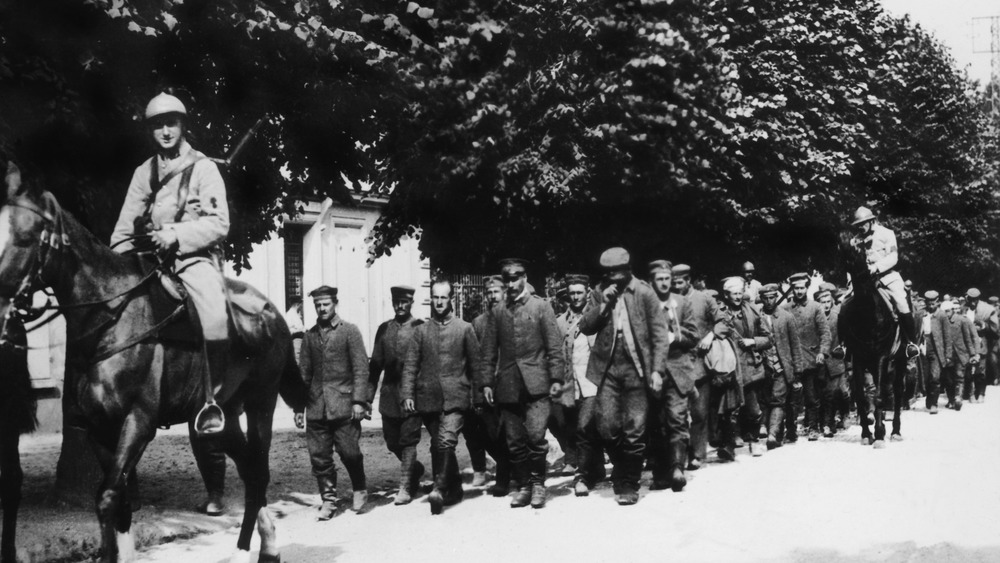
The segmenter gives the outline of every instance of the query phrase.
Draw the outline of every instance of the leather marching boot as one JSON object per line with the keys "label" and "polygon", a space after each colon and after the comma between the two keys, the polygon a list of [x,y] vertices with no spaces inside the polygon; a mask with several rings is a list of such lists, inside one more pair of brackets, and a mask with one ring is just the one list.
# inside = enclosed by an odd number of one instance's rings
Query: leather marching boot
{"label": "leather marching boot", "polygon": [[906,342],[906,358],[915,358],[919,353],[919,349],[916,344],[917,339],[915,323],[912,313],[900,313],[898,315],[901,329]]}
{"label": "leather marching boot", "polygon": [[326,521],[331,519],[336,511],[336,485],[333,479],[325,476],[317,477],[317,481],[322,503],[317,516],[317,521]]}
{"label": "leather marching boot", "polygon": [[400,484],[399,490],[394,501],[394,505],[404,505],[410,503],[415,492],[413,475],[418,464],[416,461],[416,447],[404,447],[400,455],[401,459]]}
{"label": "leather marching boot", "polygon": [[531,495],[530,504],[532,508],[541,508],[545,506],[547,499],[547,491],[544,484],[546,476],[546,461],[543,456],[538,464],[536,463],[530,477],[531,487]]}
{"label": "leather marching boot", "polygon": [[495,479],[494,485],[488,489],[489,494],[495,497],[503,497],[508,495],[510,490],[511,473],[510,462],[505,460],[497,461]]}
{"label": "leather marching boot", "polygon": [[514,464],[513,468],[515,476],[517,480],[518,488],[511,501],[510,506],[516,508],[527,506],[530,502],[532,494],[532,489],[529,477],[529,472],[526,467],[529,462],[525,461]]}
{"label": "leather marching boot", "polygon": [[463,499],[464,495],[458,461],[454,449],[447,451],[444,457],[444,465],[442,471],[445,486],[444,490],[444,503],[447,507],[458,503]]}
{"label": "leather marching boot", "polygon": [[444,459],[444,452],[437,450],[432,451],[433,460],[432,465],[437,466],[439,471],[434,475],[434,485],[432,490],[428,497],[431,513],[433,515],[437,515],[442,513],[444,504],[444,497],[447,486],[447,477],[445,471],[446,462],[438,461]]}
{"label": "leather marching boot", "polygon": [[671,444],[672,455],[670,480],[672,492],[681,492],[687,484],[687,480],[683,469],[686,465],[687,449],[687,444],[678,442]]}
{"label": "leather marching boot", "polygon": [[221,385],[226,368],[229,362],[229,341],[225,340],[203,342],[206,364],[206,368],[203,373],[203,384],[205,388],[205,404],[196,416],[195,423],[196,432],[200,435],[208,435],[220,433],[224,429],[225,419],[222,409],[215,401],[214,392],[215,385]]}

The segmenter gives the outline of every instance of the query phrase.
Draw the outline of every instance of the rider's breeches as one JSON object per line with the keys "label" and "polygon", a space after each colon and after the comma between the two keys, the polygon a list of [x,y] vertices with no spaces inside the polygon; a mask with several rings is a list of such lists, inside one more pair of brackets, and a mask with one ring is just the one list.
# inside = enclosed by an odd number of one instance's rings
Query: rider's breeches
{"label": "rider's breeches", "polygon": [[184,284],[196,309],[201,324],[204,337],[206,341],[223,341],[228,339],[228,327],[227,302],[223,277],[221,273],[211,262],[204,260],[199,260],[184,265],[178,268],[178,276]]}
{"label": "rider's breeches", "polygon": [[907,295],[904,281],[898,272],[891,272],[881,278],[881,282],[889,291],[899,313],[905,314],[911,312],[910,306],[907,300]]}

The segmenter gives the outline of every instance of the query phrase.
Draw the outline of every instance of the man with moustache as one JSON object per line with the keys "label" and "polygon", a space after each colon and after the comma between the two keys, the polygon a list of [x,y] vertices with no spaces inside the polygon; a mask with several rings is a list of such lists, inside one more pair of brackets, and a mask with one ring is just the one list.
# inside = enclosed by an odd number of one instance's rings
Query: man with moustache
{"label": "man with moustache", "polygon": [[930,290],[924,293],[925,305],[925,310],[921,320],[920,330],[923,335],[926,372],[925,382],[926,396],[925,406],[930,414],[938,414],[938,403],[943,370],[948,366],[948,341],[949,335],[946,323],[948,322],[946,313],[940,309],[941,301],[937,291]]}
{"label": "man with moustache", "polygon": [[548,496],[545,488],[547,443],[545,436],[552,400],[561,394],[566,375],[561,334],[552,308],[546,301],[529,293],[526,276],[526,260],[512,258],[501,261],[501,274],[506,287],[506,299],[495,307],[487,321],[483,343],[482,392],[488,404],[498,404],[514,471],[520,487],[511,502],[512,509],[530,504],[534,508],[543,508]]}
{"label": "man with moustache", "polygon": [[[511,469],[510,457],[502,427],[499,408],[495,405],[487,404],[480,388],[473,386],[473,408],[467,415],[463,430],[473,463],[474,475],[473,486],[479,486],[477,476],[478,454],[473,454],[473,449],[485,448],[496,463],[496,472],[494,485],[488,490],[492,496],[503,497],[510,493]],[[492,311],[503,299],[504,285],[500,275],[486,276],[484,284],[485,311],[471,322],[478,340],[482,343]],[[485,458],[481,469],[485,472]]]}
{"label": "man with moustache", "polygon": [[799,350],[797,356],[799,363],[796,367],[797,377],[802,383],[805,406],[805,423],[810,441],[819,440],[819,411],[820,403],[818,386],[821,369],[825,367],[825,359],[830,356],[831,336],[828,322],[819,305],[810,299],[808,295],[809,276],[804,273],[798,273],[789,278],[792,288],[793,299],[784,307],[792,315],[794,331],[799,335]]}
{"label": "man with moustache", "polygon": [[574,401],[571,412],[575,411],[575,434],[573,442],[576,452],[576,466],[573,485],[576,496],[587,496],[595,484],[605,478],[603,449],[596,424],[596,398],[598,387],[587,378],[588,365],[595,338],[581,333],[579,324],[588,302],[591,281],[588,276],[575,274],[566,276],[566,290],[568,301],[568,310],[556,319],[564,336],[564,347],[566,363],[568,388],[563,392],[563,400],[572,395]]}
{"label": "man with moustache", "polygon": [[668,352],[665,379],[662,396],[653,395],[650,400],[651,412],[647,422],[649,446],[654,463],[653,478],[649,490],[660,490],[669,488],[679,493],[687,484],[685,470],[690,439],[688,396],[694,391],[694,380],[691,376],[693,358],[690,350],[698,344],[697,329],[692,310],[688,302],[672,291],[673,285],[672,264],[665,260],[655,260],[648,265],[651,285],[666,316],[668,328]]}
{"label": "man with moustache", "polygon": [[390,291],[395,317],[378,326],[369,367],[369,404],[374,400],[380,377],[385,374],[379,399],[379,411],[381,415],[383,434],[387,448],[398,458],[401,464],[400,487],[394,502],[399,505],[410,503],[424,472],[424,466],[417,461],[416,446],[420,438],[420,420],[403,412],[399,390],[407,348],[415,329],[424,322],[413,317],[411,313],[415,289],[407,286],[392,286]]}
{"label": "man with moustache", "polygon": [[690,438],[688,450],[688,470],[698,470],[706,459],[708,443],[708,423],[711,393],[711,380],[703,359],[715,338],[725,333],[727,329],[716,299],[699,290],[693,288],[691,284],[691,267],[685,264],[677,264],[672,267],[673,288],[672,292],[680,307],[689,308],[694,322],[696,343],[687,350],[691,360],[672,364],[673,373],[683,374],[695,384],[695,392],[688,394],[690,419]]}
{"label": "man with moustache", "polygon": [[798,335],[794,330],[794,321],[790,313],[777,305],[781,296],[778,284],[771,283],[763,286],[760,293],[762,308],[761,322],[772,337],[774,346],[764,350],[764,363],[767,380],[766,403],[768,407],[767,432],[766,446],[768,450],[780,447],[785,436],[785,416],[790,418],[789,428],[793,435],[796,430],[794,397],[792,391],[802,386],[796,375],[797,355],[800,349]]}
{"label": "man with moustache", "polygon": [[616,247],[606,250],[599,258],[606,277],[600,288],[591,292],[590,305],[580,321],[580,331],[586,335],[596,335],[588,365],[587,380],[598,386],[597,401],[597,422],[602,441],[609,450],[613,465],[612,480],[617,502],[621,505],[632,505],[637,502],[640,477],[644,461],[646,421],[648,413],[648,392],[659,396],[663,391],[669,342],[666,318],[654,291],[632,275],[629,254],[624,248]]}
{"label": "man with moustache", "polygon": [[407,351],[401,386],[401,396],[404,411],[417,416],[427,428],[432,440],[432,453],[438,460],[433,489],[429,497],[431,514],[441,514],[444,506],[455,504],[464,496],[455,450],[463,422],[463,415],[471,408],[471,392],[481,360],[479,343],[470,324],[454,315],[452,306],[453,288],[450,282],[442,280],[431,284],[432,318],[417,328]]}
{"label": "man with moustache", "polygon": [[748,299],[751,304],[759,303],[759,293],[762,286],[761,282],[755,279],[755,265],[751,262],[748,261],[743,264],[742,268],[743,272],[742,277],[744,278],[745,282],[744,298]]}
{"label": "man with moustache", "polygon": [[305,333],[300,354],[300,368],[304,382],[309,389],[309,402],[305,413],[295,412],[294,419],[297,428],[306,428],[306,440],[313,472],[317,480],[322,501],[317,520],[329,520],[336,511],[336,483],[337,475],[332,453],[336,450],[349,475],[354,491],[353,510],[360,513],[368,501],[362,451],[359,446],[361,432],[360,421],[368,415],[369,394],[367,388],[367,373],[368,359],[360,332],[356,326],[341,319],[336,313],[338,289],[324,285],[310,292],[317,314],[317,323]]}

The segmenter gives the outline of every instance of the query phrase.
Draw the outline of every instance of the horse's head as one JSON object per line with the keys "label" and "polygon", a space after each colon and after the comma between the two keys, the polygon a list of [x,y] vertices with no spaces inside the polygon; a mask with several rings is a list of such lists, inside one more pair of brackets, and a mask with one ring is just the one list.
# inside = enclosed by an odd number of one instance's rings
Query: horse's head
{"label": "horse's head", "polygon": [[6,170],[6,196],[0,211],[0,335],[4,334],[6,320],[13,310],[24,305],[18,300],[29,299],[34,289],[38,289],[39,278],[45,265],[49,249],[60,245],[62,236],[58,208],[52,196],[40,190],[28,188],[22,185],[20,169],[11,161]]}
{"label": "horse's head", "polygon": [[844,262],[845,270],[849,274],[852,284],[855,290],[870,287],[873,281],[868,267],[866,254],[863,249],[858,246],[856,241],[849,232],[842,232],[840,239],[840,243],[841,255]]}

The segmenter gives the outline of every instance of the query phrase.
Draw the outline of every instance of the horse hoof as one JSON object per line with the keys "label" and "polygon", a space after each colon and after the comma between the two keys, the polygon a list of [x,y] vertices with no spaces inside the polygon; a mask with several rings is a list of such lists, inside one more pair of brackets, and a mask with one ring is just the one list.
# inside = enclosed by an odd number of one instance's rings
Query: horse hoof
{"label": "horse hoof", "polygon": [[868,437],[862,437],[861,440],[861,445],[866,446],[870,446],[872,442],[870,438]]}
{"label": "horse hoof", "polygon": [[872,446],[876,449],[884,449],[886,445],[885,440],[883,439],[881,440],[875,440]]}
{"label": "horse hoof", "polygon": [[890,441],[897,442],[903,441],[903,436],[902,438],[901,434],[896,433],[892,433],[890,437]]}
{"label": "horse hoof", "polygon": [[261,553],[258,559],[258,563],[281,563],[281,558],[279,554],[275,554],[273,555]]}

